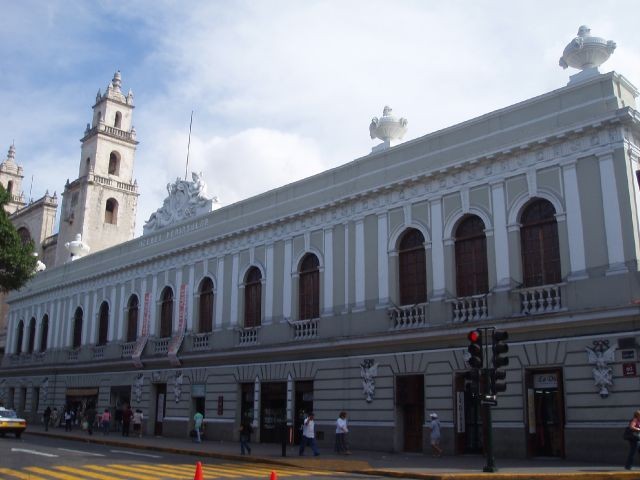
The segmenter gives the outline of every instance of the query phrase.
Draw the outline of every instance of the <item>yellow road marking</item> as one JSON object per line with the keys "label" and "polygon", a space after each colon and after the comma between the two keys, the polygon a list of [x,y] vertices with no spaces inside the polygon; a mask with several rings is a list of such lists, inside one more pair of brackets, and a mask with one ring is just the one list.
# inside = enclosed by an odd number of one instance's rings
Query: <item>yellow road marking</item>
{"label": "yellow road marking", "polygon": [[[260,476],[269,476],[269,475],[273,469],[261,465],[257,466],[251,465],[246,467],[242,465],[228,464],[222,464],[216,465],[207,466],[207,468],[218,469],[218,468],[233,472],[238,472],[246,475],[251,473]],[[287,476],[289,474],[284,473],[283,476]]]}
{"label": "yellow road marking", "polygon": [[69,473],[71,473],[93,479],[102,480],[114,480],[114,477],[111,475],[108,476],[97,473],[90,472],[86,470],[86,465],[84,465],[80,468],[65,466],[55,466],[54,469],[62,471]]}
{"label": "yellow road marking", "polygon": [[[263,473],[266,472],[268,476],[271,471],[276,471],[279,476],[308,476],[311,474],[322,475],[326,475],[329,473],[325,471],[317,471],[309,469],[305,469],[301,468],[275,465],[259,464],[246,468],[238,464],[222,464],[219,466],[232,469],[238,469],[244,471],[251,470]],[[216,465],[211,467],[216,468]]]}
{"label": "yellow road marking", "polygon": [[0,473],[12,476],[19,479],[24,480],[46,480],[42,477],[36,476],[30,474],[26,474],[20,471],[15,470],[7,468],[0,468]]}
{"label": "yellow road marking", "polygon": [[[189,465],[175,465],[161,464],[160,467],[167,468],[171,468],[178,469],[186,473],[193,474],[195,473],[195,463],[193,466]],[[229,473],[223,472],[216,470],[215,475],[216,477],[231,478],[240,478],[244,475],[233,473]],[[209,469],[203,464],[203,472],[209,472]],[[214,472],[211,473],[214,474]]]}
{"label": "yellow road marking", "polygon": [[185,480],[185,475],[178,475],[169,473],[164,469],[149,465],[145,465],[135,464],[134,468],[142,470],[148,473],[154,473],[158,475],[162,475],[164,477],[177,479],[181,480]]}
{"label": "yellow road marking", "polygon": [[73,476],[60,473],[46,469],[38,467],[30,466],[32,467],[26,467],[24,470],[30,471],[44,475],[49,477],[53,477],[62,480],[78,480],[79,477],[77,475],[73,475]]}
{"label": "yellow road marking", "polygon": [[103,466],[91,465],[87,465],[86,468],[103,472],[112,470],[115,473],[123,475],[127,478],[135,479],[140,480],[157,480],[157,477],[154,473],[154,476],[145,475],[135,472],[135,470],[127,467],[123,465],[110,465],[109,468]]}

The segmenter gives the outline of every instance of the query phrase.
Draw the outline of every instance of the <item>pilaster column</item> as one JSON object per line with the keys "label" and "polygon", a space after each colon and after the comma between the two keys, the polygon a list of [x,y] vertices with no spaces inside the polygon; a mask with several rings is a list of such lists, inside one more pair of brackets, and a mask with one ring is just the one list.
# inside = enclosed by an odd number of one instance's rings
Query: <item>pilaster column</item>
{"label": "pilaster column", "polygon": [[378,215],[378,237],[377,241],[378,245],[378,307],[385,307],[389,302],[389,262],[387,245],[388,243],[388,216],[387,211]]}
{"label": "pilaster column", "polygon": [[10,354],[15,354],[15,349],[13,344],[15,336],[15,328],[17,315],[16,312],[9,312],[7,319],[6,334],[6,338],[5,351]]}
{"label": "pilaster column", "polygon": [[238,325],[238,301],[239,279],[239,256],[236,252],[232,257],[231,299],[230,314],[230,327],[232,328]]}
{"label": "pilaster column", "polygon": [[[94,327],[97,323],[98,318],[96,305],[97,299],[97,291],[93,291],[93,302],[91,302],[91,295],[88,291],[83,293],[84,298],[83,309],[82,336],[81,346],[83,346],[93,342],[94,337],[93,335]],[[93,309],[90,311],[90,305],[93,304]]]}
{"label": "pilaster column", "polygon": [[[125,288],[127,284],[123,283],[120,286],[120,301],[118,307],[118,318],[116,322],[116,329],[115,336],[116,340],[119,340],[125,342],[126,340],[126,333],[125,333],[128,329],[128,327],[124,327],[128,317],[127,312],[127,298],[125,298],[126,292]],[[141,309],[139,306],[138,313],[138,317],[140,320],[140,313]],[[131,291],[133,291],[133,279],[131,282]],[[114,287],[114,291],[118,290]],[[139,301],[140,306],[141,301]]]}
{"label": "pilaster column", "polygon": [[[194,287],[195,279],[195,264],[190,264],[188,270],[188,276],[187,285],[185,313],[186,317],[186,331],[193,331],[194,317],[196,313],[196,309],[193,307],[197,297],[193,294],[195,293]],[[200,313],[198,310],[198,316]]]}
{"label": "pilaster column", "polygon": [[563,178],[565,194],[567,228],[569,241],[569,255],[571,271],[570,276],[571,279],[577,279],[586,278],[586,267],[583,231],[579,191],[576,167],[576,159],[572,159],[571,161],[563,164]]}
{"label": "pilaster column", "polygon": [[158,275],[156,272],[152,277],[151,296],[149,304],[150,313],[149,316],[149,335],[153,336],[157,335],[158,328],[157,307],[157,289]]}
{"label": "pilaster column", "polygon": [[224,266],[224,257],[219,257],[217,264],[217,272],[216,295],[215,300],[216,306],[215,321],[214,330],[220,330],[222,326],[223,314],[224,299],[225,289]]}
{"label": "pilaster column", "polygon": [[117,336],[121,318],[122,314],[122,310],[118,306],[116,303],[117,297],[117,285],[113,285],[111,289],[110,302],[111,307],[108,322],[109,324],[107,340],[108,342],[112,342],[120,337]]}
{"label": "pilaster column", "polygon": [[37,352],[41,351],[40,336],[41,328],[42,314],[43,308],[41,303],[36,308],[35,323],[34,327],[35,327],[34,337],[33,352]]}
{"label": "pilaster column", "polygon": [[273,310],[274,288],[274,243],[270,243],[266,245],[266,279],[265,306],[264,323],[265,325],[273,323]]}
{"label": "pilaster column", "polygon": [[350,296],[349,282],[350,274],[349,241],[349,224],[350,223],[346,222],[343,224],[344,228],[344,262],[345,266],[344,273],[344,309],[342,313],[348,313],[350,308]]}
{"label": "pilaster column", "polygon": [[430,205],[431,219],[432,270],[433,282],[433,296],[431,300],[439,300],[443,298],[445,293],[445,276],[444,253],[442,214],[442,200],[440,198],[432,201]]}
{"label": "pilaster column", "polygon": [[334,273],[333,236],[333,226],[324,229],[324,237],[323,241],[324,245],[324,284],[323,288],[324,292],[324,299],[322,312],[321,316],[330,316],[333,312],[333,295]]}
{"label": "pilaster column", "polygon": [[364,219],[362,218],[355,221],[355,279],[355,310],[360,311],[365,310],[365,247],[364,224]]}
{"label": "pilaster column", "polygon": [[612,153],[608,153],[599,157],[600,176],[604,215],[605,231],[608,256],[608,267],[607,274],[627,273],[628,270],[625,264],[622,225],[615,170]]}
{"label": "pilaster column", "polygon": [[495,259],[497,290],[505,290],[510,288],[509,251],[507,226],[506,217],[506,206],[504,188],[504,184],[500,182],[491,185],[494,240]]}
{"label": "pilaster column", "polygon": [[292,304],[292,252],[293,244],[292,239],[289,238],[284,241],[284,261],[283,284],[283,321],[286,321],[291,318]]}

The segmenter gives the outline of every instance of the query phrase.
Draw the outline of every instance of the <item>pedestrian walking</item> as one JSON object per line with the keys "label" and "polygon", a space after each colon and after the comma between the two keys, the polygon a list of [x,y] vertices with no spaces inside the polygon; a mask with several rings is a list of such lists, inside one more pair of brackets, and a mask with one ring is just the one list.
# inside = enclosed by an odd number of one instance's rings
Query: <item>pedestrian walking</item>
{"label": "pedestrian walking", "polygon": [[133,417],[133,412],[128,404],[124,410],[123,409],[122,416],[122,437],[129,437],[130,427],[131,422]]}
{"label": "pedestrian walking", "polygon": [[434,457],[441,457],[443,452],[442,448],[440,446],[441,433],[440,424],[437,413],[431,413],[430,416],[431,420],[429,428],[431,432],[430,435],[430,440],[432,452]]}
{"label": "pedestrian walking", "polygon": [[59,413],[56,406],[54,408],[51,414],[51,425],[54,427],[59,427],[60,418]]}
{"label": "pedestrian walking", "polygon": [[350,455],[351,453],[348,448],[347,439],[348,428],[347,421],[347,411],[341,411],[336,421],[335,451],[340,454]]}
{"label": "pedestrian walking", "polygon": [[625,466],[626,471],[632,469],[634,455],[639,451],[640,445],[640,410],[636,410],[625,431],[624,438],[629,442],[629,449],[627,459]]}
{"label": "pedestrian walking", "polygon": [[197,411],[194,416],[194,423],[195,437],[194,441],[197,443],[201,443],[201,431],[204,417],[203,414]]}
{"label": "pedestrian walking", "polygon": [[311,448],[315,457],[319,455],[317,448],[315,438],[315,429],[314,414],[310,412],[305,419],[303,425],[303,432],[300,444],[299,453],[300,456],[303,456],[305,448],[308,444]]}
{"label": "pedestrian walking", "polygon": [[133,427],[134,435],[137,435],[140,439],[142,435],[142,428],[143,414],[141,410],[137,408],[133,415]]}
{"label": "pedestrian walking", "polygon": [[71,431],[72,429],[72,423],[73,415],[71,410],[70,407],[67,407],[64,413],[65,431]]}
{"label": "pedestrian walking", "polygon": [[45,429],[45,431],[48,431],[49,424],[51,419],[52,410],[51,410],[50,406],[47,406],[43,413],[43,422]]}
{"label": "pedestrian walking", "polygon": [[251,434],[253,431],[250,421],[246,421],[241,424],[240,429],[240,439],[241,455],[245,455],[245,449],[249,455],[251,454],[250,439]]}
{"label": "pedestrian walking", "polygon": [[108,408],[105,408],[105,409],[101,417],[101,425],[103,432],[104,435],[108,435],[109,433],[111,422],[111,414]]}
{"label": "pedestrian walking", "polygon": [[85,412],[85,419],[87,426],[87,433],[92,436],[93,430],[95,425],[97,412],[93,404],[89,404]]}

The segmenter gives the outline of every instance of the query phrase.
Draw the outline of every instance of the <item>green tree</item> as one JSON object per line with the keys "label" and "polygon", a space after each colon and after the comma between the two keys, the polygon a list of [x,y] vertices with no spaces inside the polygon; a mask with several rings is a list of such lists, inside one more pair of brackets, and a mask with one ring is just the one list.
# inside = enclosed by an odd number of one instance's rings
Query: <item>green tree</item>
{"label": "green tree", "polygon": [[34,274],[37,261],[37,257],[33,255],[34,251],[34,246],[33,241],[23,243],[15,227],[10,221],[9,216],[5,210],[5,205],[10,201],[10,195],[1,184],[0,186],[0,292],[6,292],[12,290],[18,289],[24,285]]}

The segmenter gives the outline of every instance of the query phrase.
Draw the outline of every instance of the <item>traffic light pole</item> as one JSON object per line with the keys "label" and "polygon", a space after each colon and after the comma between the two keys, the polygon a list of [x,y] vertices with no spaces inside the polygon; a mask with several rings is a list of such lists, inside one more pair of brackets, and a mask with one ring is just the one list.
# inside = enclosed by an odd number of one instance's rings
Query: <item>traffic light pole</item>
{"label": "traffic light pole", "polygon": [[498,470],[495,464],[495,460],[493,452],[493,446],[492,423],[492,414],[491,405],[487,404],[485,407],[487,426],[487,443],[485,451],[486,457],[486,464],[483,469],[483,472],[495,472]]}
{"label": "traffic light pole", "polygon": [[483,469],[483,472],[495,472],[498,470],[495,464],[495,460],[493,452],[492,413],[491,408],[495,401],[487,399],[487,392],[492,393],[490,392],[491,376],[491,371],[489,359],[490,359],[489,353],[490,337],[493,338],[494,327],[482,327],[477,330],[481,330],[483,334],[483,351],[484,359],[482,373],[481,377],[484,383],[484,387],[481,392],[481,404],[484,408],[485,412],[486,428],[486,444],[485,449],[486,464]]}

